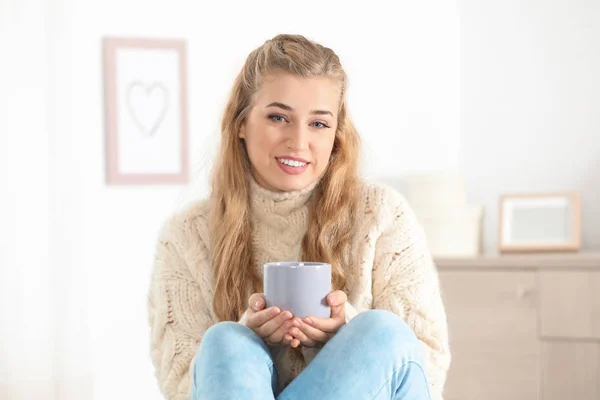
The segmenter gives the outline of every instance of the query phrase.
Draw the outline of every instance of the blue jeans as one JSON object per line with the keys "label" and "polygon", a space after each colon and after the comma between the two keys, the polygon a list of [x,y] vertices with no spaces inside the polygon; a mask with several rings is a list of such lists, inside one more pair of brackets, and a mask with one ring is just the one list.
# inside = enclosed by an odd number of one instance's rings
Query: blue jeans
{"label": "blue jeans", "polygon": [[280,400],[328,400],[347,399],[430,400],[427,378],[424,372],[420,345],[413,332],[401,318],[393,313],[381,310],[370,310],[358,314],[331,339],[301,373],[279,394],[277,373],[269,349],[261,338],[252,330],[236,322],[223,322],[213,325],[204,335],[195,360],[191,400],[275,399]]}

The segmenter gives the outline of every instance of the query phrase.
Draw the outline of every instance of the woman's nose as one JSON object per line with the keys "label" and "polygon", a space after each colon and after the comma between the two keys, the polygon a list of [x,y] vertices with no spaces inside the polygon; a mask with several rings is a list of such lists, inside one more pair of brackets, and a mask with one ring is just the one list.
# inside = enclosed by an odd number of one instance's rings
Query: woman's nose
{"label": "woman's nose", "polygon": [[296,151],[300,151],[308,149],[309,145],[309,132],[307,127],[301,127],[290,129],[289,135],[287,139],[287,147],[292,150]]}

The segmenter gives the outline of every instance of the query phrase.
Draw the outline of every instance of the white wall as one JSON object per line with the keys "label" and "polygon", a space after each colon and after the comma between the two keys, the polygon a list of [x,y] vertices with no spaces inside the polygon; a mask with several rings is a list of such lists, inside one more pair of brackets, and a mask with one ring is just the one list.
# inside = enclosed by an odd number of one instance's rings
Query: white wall
{"label": "white wall", "polygon": [[76,132],[69,130],[67,118],[70,103],[56,102],[56,87],[60,74],[55,70],[57,58],[62,56],[55,49],[56,39],[61,37],[61,27],[52,8],[45,2],[39,0],[13,1],[3,2],[0,14],[0,47],[4,56],[0,65],[0,221],[0,313],[3,317],[0,339],[0,397],[15,399],[54,399],[60,393],[62,399],[90,397],[91,391],[85,388],[90,376],[91,366],[85,354],[91,353],[89,331],[86,325],[85,267],[83,257],[83,196],[81,160],[85,155],[77,150]]}
{"label": "white wall", "polygon": [[[158,4],[136,0],[91,2],[56,0],[44,4],[32,0],[15,13],[0,13],[3,30],[1,46],[16,56],[12,64],[1,63],[2,109],[12,110],[1,117],[2,219],[1,277],[4,283],[30,273],[31,285],[0,292],[3,305],[18,297],[17,308],[7,308],[11,319],[23,325],[22,311],[42,305],[47,297],[43,280],[52,279],[47,269],[34,274],[27,266],[49,264],[49,258],[69,272],[71,281],[61,283],[68,291],[70,325],[82,331],[66,331],[57,348],[86,342],[76,339],[89,326],[95,378],[94,399],[160,398],[149,359],[145,300],[158,226],[173,209],[193,197],[206,195],[206,177],[226,95],[248,52],[278,32],[302,33],[336,49],[351,78],[349,100],[352,114],[365,142],[368,177],[388,177],[414,170],[462,169],[466,174],[470,201],[486,205],[486,248],[495,246],[496,197],[502,191],[580,189],[584,196],[584,246],[600,247],[600,211],[591,209],[600,195],[600,121],[596,114],[600,104],[600,27],[600,6],[597,1],[520,1],[496,2],[460,1],[460,31],[457,3],[442,1],[405,3],[392,10],[387,2],[370,2],[368,7],[340,2],[290,4],[278,2],[223,2],[214,4],[186,1]],[[178,37],[188,39],[191,148],[196,181],[188,186],[109,187],[105,185],[101,44],[103,35]],[[2,377],[27,376],[27,369],[1,363]],[[15,348],[0,340],[3,360],[16,358]],[[60,329],[49,320],[36,320],[38,329]]]}
{"label": "white wall", "polygon": [[[192,197],[206,194],[206,175],[218,133],[221,113],[233,80],[248,53],[265,40],[280,32],[302,33],[336,49],[351,78],[349,98],[352,113],[365,141],[368,165],[365,172],[371,176],[392,175],[402,170],[456,168],[458,164],[459,124],[459,87],[458,18],[455,3],[441,1],[405,4],[394,10],[385,5],[356,6],[342,1],[321,3],[306,1],[301,3],[263,2],[205,2],[177,1],[159,4],[142,1],[107,0],[92,2],[65,0],[55,3],[56,33],[56,83],[57,153],[70,156],[77,171],[66,171],[57,167],[62,179],[73,179],[71,189],[81,193],[82,202],[70,216],[82,225],[82,232],[72,230],[83,250],[85,276],[89,287],[87,318],[92,332],[95,380],[94,399],[160,398],[149,359],[146,296],[158,226],[175,208]],[[189,62],[189,105],[192,158],[197,180],[189,187],[169,186],[109,187],[105,185],[101,44],[103,35],[119,36],[181,37],[188,40]]]}
{"label": "white wall", "polygon": [[[48,305],[49,294],[45,282],[51,278],[51,270],[40,266],[48,266],[51,246],[49,208],[51,200],[50,187],[50,177],[47,171],[49,160],[49,147],[47,101],[47,86],[48,78],[44,71],[47,66],[44,35],[45,13],[36,0],[7,4],[0,14],[0,48],[4,54],[11,54],[0,62],[0,187],[0,312],[3,317],[0,345],[0,397],[4,396],[9,381],[25,381],[30,376],[49,378],[52,366],[47,362],[51,342],[38,333],[52,331],[52,323]],[[26,8],[36,8],[36,12],[28,13]]]}
{"label": "white wall", "polygon": [[495,1],[460,0],[461,33],[460,37],[461,91],[461,168],[465,172],[469,201],[486,206],[485,213],[484,241],[486,250],[494,252],[497,242],[497,197],[504,192],[578,190],[582,192],[583,246],[587,249],[600,247],[600,26],[600,3],[596,0],[521,0]]}
{"label": "white wall", "polygon": [[[20,299],[7,315],[23,325],[22,311],[43,305],[47,295],[43,280],[52,279],[47,269],[34,274],[27,266],[49,264],[49,258],[69,272],[71,281],[61,283],[68,291],[70,325],[82,331],[66,331],[57,348],[86,343],[76,338],[89,326],[95,378],[94,399],[160,398],[149,359],[145,300],[158,226],[173,209],[193,197],[206,195],[206,177],[226,95],[248,52],[278,32],[302,33],[336,49],[351,78],[349,97],[352,114],[365,142],[368,177],[388,177],[414,170],[462,169],[466,174],[470,201],[486,205],[486,249],[495,246],[496,198],[502,191],[580,189],[584,196],[584,246],[600,247],[600,211],[592,209],[600,194],[600,121],[596,114],[600,104],[600,27],[600,4],[596,1],[558,1],[458,2],[434,1],[388,6],[392,3],[372,2],[366,7],[340,2],[290,4],[278,2],[223,2],[214,4],[186,1],[158,4],[141,1],[97,1],[53,0],[44,4],[31,0],[16,13],[0,13],[3,30],[1,46],[16,56],[12,64],[1,63],[2,109],[12,111],[1,116],[2,218],[1,278],[4,283],[30,273],[31,285],[1,291],[2,305]],[[177,37],[188,39],[191,148],[196,181],[188,186],[109,187],[105,185],[101,44],[102,35]],[[27,376],[27,369],[1,363],[2,377]],[[15,348],[0,340],[3,360],[16,358]],[[37,320],[39,330],[57,329],[59,321]],[[33,352],[24,359],[36,359]]]}

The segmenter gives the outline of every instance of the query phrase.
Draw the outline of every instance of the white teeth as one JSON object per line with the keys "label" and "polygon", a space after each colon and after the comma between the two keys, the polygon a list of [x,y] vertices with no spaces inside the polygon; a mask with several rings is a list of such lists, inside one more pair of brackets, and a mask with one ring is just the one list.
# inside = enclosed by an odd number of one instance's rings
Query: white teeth
{"label": "white teeth", "polygon": [[279,159],[277,160],[283,164],[294,167],[301,167],[305,165],[306,165],[306,163],[298,161],[285,159]]}

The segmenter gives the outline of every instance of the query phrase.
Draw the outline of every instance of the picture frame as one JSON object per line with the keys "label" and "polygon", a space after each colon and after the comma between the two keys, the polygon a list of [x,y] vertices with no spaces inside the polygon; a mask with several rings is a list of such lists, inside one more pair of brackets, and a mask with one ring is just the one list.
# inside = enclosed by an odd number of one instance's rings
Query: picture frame
{"label": "picture frame", "polygon": [[581,215],[580,196],[578,192],[560,192],[552,193],[506,194],[500,196],[499,201],[498,238],[498,249],[500,253],[535,252],[574,252],[580,250],[581,242]]}
{"label": "picture frame", "polygon": [[106,184],[179,184],[188,182],[189,176],[187,66],[187,49],[185,40],[112,37],[103,37],[103,63],[106,151]]}

